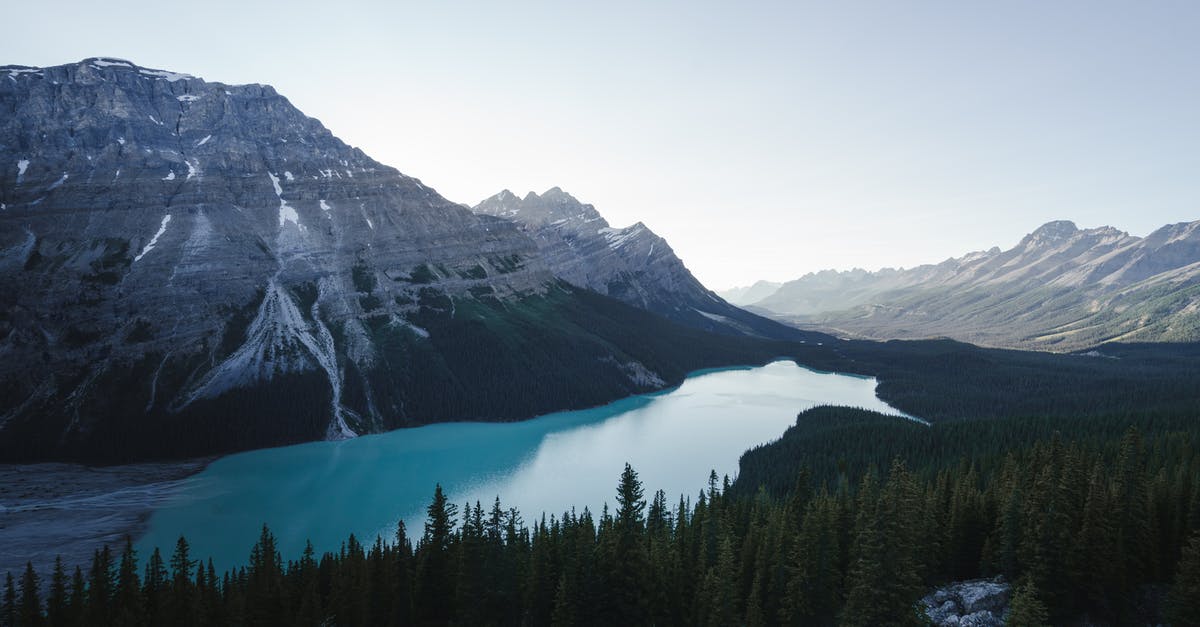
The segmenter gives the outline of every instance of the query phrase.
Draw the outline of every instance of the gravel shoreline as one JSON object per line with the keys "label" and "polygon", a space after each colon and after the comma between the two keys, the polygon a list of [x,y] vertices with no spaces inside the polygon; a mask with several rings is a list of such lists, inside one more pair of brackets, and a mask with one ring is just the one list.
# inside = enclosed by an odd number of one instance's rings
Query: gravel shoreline
{"label": "gravel shoreline", "polygon": [[119,553],[127,535],[135,540],[143,533],[152,511],[172,497],[214,459],[207,458],[177,462],[132,464],[119,466],[97,467],[60,463],[18,465],[0,464],[0,576],[9,571],[17,578],[30,561],[45,581],[49,577],[56,555],[61,555],[70,573],[77,564],[86,571],[95,550],[107,544]]}

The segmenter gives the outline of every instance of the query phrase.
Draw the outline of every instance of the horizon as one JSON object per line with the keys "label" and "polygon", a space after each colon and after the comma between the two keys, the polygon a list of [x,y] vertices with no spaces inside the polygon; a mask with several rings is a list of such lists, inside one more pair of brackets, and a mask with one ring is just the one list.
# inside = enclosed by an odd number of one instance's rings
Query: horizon
{"label": "horizon", "polygon": [[[316,3],[292,3],[286,10],[221,3],[162,15],[141,1],[102,6],[72,5],[70,21],[45,20],[36,6],[12,7],[13,23],[27,24],[0,43],[0,62],[45,67],[106,55],[223,83],[268,83],[344,141],[436,189],[448,199],[471,206],[502,189],[543,190],[558,185],[620,227],[640,221],[666,239],[696,277],[713,290],[790,279],[825,269],[912,267],[998,246],[1004,250],[1048,220],[1067,219],[1089,228],[1105,224],[1141,237],[1164,225],[1200,219],[1200,183],[1191,175],[1198,164],[1200,79],[1187,68],[1200,46],[1190,35],[1200,23],[1200,5],[1065,2],[1048,8],[1033,2],[983,8],[929,1],[898,7],[866,2],[829,7],[685,5],[559,8],[551,5],[394,6],[377,2],[350,2],[332,14],[310,12]],[[180,45],[178,23],[195,33],[221,33],[221,47]],[[319,43],[340,32],[358,33],[333,47]],[[235,7],[246,19],[226,23],[223,14]],[[135,29],[141,36],[115,39],[110,34]]]}

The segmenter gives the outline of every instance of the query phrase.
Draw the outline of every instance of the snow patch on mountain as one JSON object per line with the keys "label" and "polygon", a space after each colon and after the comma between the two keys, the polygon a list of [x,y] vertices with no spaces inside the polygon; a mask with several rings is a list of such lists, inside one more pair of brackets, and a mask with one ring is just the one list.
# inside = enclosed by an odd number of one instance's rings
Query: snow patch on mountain
{"label": "snow patch on mountain", "polygon": [[162,219],[158,230],[147,244],[138,255],[134,258],[133,262],[135,263],[140,260],[155,247],[160,237],[164,234],[166,229],[172,218],[172,214],[166,214]]}

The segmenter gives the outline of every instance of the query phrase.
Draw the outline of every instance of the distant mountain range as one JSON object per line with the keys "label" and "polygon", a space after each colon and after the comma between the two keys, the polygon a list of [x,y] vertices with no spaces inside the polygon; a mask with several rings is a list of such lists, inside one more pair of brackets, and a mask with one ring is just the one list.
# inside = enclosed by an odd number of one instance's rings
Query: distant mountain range
{"label": "distant mountain range", "polygon": [[1055,221],[1038,228],[1010,250],[994,248],[935,264],[906,269],[825,271],[807,274],[751,301],[743,292],[725,292],[725,298],[805,328],[826,330],[840,335],[875,339],[948,337],[985,345],[1056,350],[1076,350],[1111,341],[1200,341],[1200,221],[1167,225],[1141,239],[1110,227],[1080,229],[1070,221]]}
{"label": "distant mountain range", "polygon": [[[799,331],[736,309],[696,283],[663,240],[641,226],[611,230],[593,210],[556,190],[520,201],[503,193],[472,211],[341,141],[268,85],[225,85],[117,59],[94,58],[57,67],[0,66],[0,460],[69,459],[108,461],[200,455],[323,438],[341,438],[403,426],[450,420],[510,420],[663,388],[696,368],[763,361],[777,354],[764,343],[736,335],[801,337]],[[592,233],[575,221],[553,224],[561,213],[586,214]]]}
{"label": "distant mountain range", "polygon": [[731,288],[718,292],[724,299],[733,304],[740,306],[753,304],[775,293],[784,283],[761,280],[751,285]]}

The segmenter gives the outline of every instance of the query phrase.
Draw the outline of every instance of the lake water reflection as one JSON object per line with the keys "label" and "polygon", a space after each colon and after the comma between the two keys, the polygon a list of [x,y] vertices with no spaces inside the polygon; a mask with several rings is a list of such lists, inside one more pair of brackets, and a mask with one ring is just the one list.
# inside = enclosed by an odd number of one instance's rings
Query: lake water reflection
{"label": "lake water reflection", "polygon": [[186,535],[195,556],[211,556],[219,570],[244,563],[263,523],[274,531],[285,560],[297,558],[307,538],[319,553],[336,550],[351,532],[369,545],[377,534],[391,539],[398,520],[404,520],[413,539],[421,534],[425,509],[438,482],[454,504],[481,501],[486,511],[498,495],[504,507],[516,506],[529,524],[543,512],[559,514],[573,506],[598,511],[607,502],[612,508],[618,476],[627,461],[640,473],[648,496],[663,488],[672,504],[683,494],[694,496],[705,486],[710,470],[734,476],[740,455],[749,448],[778,438],[802,410],[820,404],[848,405],[901,415],[875,396],[875,379],[808,370],[786,360],[759,367],[722,369],[694,373],[674,390],[627,398],[602,407],[550,414],[519,423],[446,423],[335,442],[321,442],[249,452],[219,459],[191,480],[179,497],[153,513],[147,534],[137,543],[143,559],[155,545],[168,556],[180,534]]}

